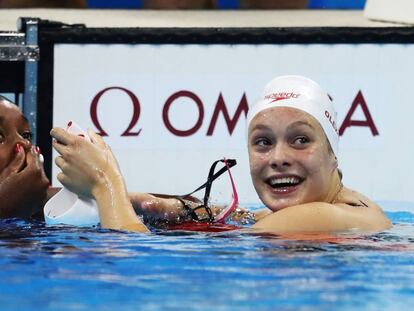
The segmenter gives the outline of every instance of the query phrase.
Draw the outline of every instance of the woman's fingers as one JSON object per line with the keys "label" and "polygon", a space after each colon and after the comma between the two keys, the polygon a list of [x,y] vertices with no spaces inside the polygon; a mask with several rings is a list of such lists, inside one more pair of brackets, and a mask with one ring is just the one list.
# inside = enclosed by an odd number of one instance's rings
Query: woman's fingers
{"label": "woman's fingers", "polygon": [[55,158],[55,164],[63,171],[65,163],[65,160],[60,156],[59,156]]}
{"label": "woman's fingers", "polygon": [[52,144],[53,148],[61,155],[64,155],[68,153],[69,148],[65,145],[62,144],[58,141],[53,141]]}
{"label": "woman's fingers", "polygon": [[31,150],[26,156],[26,160],[27,166],[35,165],[38,169],[43,169],[43,161],[44,163],[43,157],[38,146],[32,146]]}
{"label": "woman's fingers", "polygon": [[[79,143],[79,136],[81,135],[76,135],[69,133],[65,130],[61,128],[54,128],[50,131],[50,135],[56,140],[53,143],[53,147],[61,154],[67,150],[64,146],[70,145],[74,145]],[[99,147],[102,148],[106,147],[106,144],[102,137],[90,129],[89,128],[88,134],[93,144],[95,144]]]}
{"label": "woman's fingers", "polygon": [[36,158],[40,167],[43,167],[44,162],[44,158],[39,147],[38,146],[34,146],[33,149],[34,153],[36,156]]}
{"label": "woman's fingers", "polygon": [[4,168],[0,175],[0,179],[6,178],[7,177],[20,171],[21,171],[25,164],[26,156],[25,152],[23,147],[17,144],[16,146],[15,153],[16,151],[15,156],[11,161],[8,166]]}
{"label": "woman's fingers", "polygon": [[32,147],[30,151],[26,155],[26,167],[31,167],[33,166],[37,168],[39,167],[38,163],[37,156],[34,150],[34,147]]}
{"label": "woman's fingers", "polygon": [[66,186],[67,182],[67,178],[65,174],[63,172],[59,172],[57,175],[57,180],[64,186]]}
{"label": "woman's fingers", "polygon": [[56,128],[58,127],[54,128],[50,131],[50,135],[55,139],[61,144],[65,145],[72,144],[74,143],[76,139],[76,135],[73,135],[69,133],[65,130],[61,128]]}
{"label": "woman's fingers", "polygon": [[32,146],[31,151],[26,154],[26,165],[25,169],[33,169],[38,171],[41,172],[42,177],[46,177],[43,167],[43,157],[40,152],[40,149],[36,146]]}
{"label": "woman's fingers", "polygon": [[9,166],[11,170],[12,173],[16,173],[22,169],[24,167],[26,158],[26,154],[24,149],[23,146],[22,146],[18,144],[16,147],[15,152],[16,150],[16,154],[14,158],[11,162]]}
{"label": "woman's fingers", "polygon": [[113,175],[113,171],[117,172],[119,169],[108,146],[101,137],[89,129],[88,133],[90,140],[78,136],[65,133],[63,129],[56,128],[51,131],[51,135],[56,139],[53,142],[53,147],[60,155],[54,159],[58,168],[62,171],[58,176],[58,180],[67,188],[77,194],[91,197],[94,188],[103,182],[104,174],[108,174]]}
{"label": "woman's fingers", "polygon": [[92,142],[93,143],[97,145],[97,146],[101,148],[105,148],[106,146],[106,144],[102,137],[94,132],[93,130],[89,129],[88,130],[88,134]]}

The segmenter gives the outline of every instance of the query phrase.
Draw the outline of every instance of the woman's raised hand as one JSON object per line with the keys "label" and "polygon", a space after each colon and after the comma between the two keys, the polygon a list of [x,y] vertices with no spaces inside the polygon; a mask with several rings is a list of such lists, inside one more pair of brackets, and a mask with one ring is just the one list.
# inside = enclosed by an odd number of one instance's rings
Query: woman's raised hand
{"label": "woman's raised hand", "polygon": [[57,176],[57,179],[67,188],[73,192],[81,196],[94,197],[94,190],[108,182],[108,178],[122,178],[120,173],[118,164],[110,148],[99,135],[90,130],[88,132],[91,142],[81,136],[71,134],[61,128],[55,128],[51,130],[51,135],[54,139],[53,146],[60,155],[55,160],[56,165],[62,170]]}
{"label": "woman's raised hand", "polygon": [[71,134],[60,128],[55,128],[51,130],[51,135],[54,139],[53,146],[60,155],[55,160],[58,167],[62,170],[57,176],[58,179],[66,188],[80,196],[92,197],[97,201],[101,226],[105,228],[147,232],[148,230],[139,217],[136,215],[128,196],[125,183],[116,160],[111,150],[101,137],[89,129],[88,134],[91,141],[86,140],[84,137]]}

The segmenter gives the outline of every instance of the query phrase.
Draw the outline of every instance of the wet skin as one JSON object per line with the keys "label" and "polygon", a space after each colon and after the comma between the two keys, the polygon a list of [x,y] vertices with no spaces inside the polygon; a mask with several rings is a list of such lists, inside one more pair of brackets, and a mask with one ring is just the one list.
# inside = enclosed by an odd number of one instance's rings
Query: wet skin
{"label": "wet skin", "polygon": [[274,212],[290,206],[311,202],[332,202],[340,189],[340,183],[337,170],[337,160],[330,147],[325,135],[319,123],[310,115],[297,109],[282,107],[278,107],[265,110],[257,115],[250,124],[248,136],[248,148],[251,174],[254,186],[262,202]]}
{"label": "wet skin", "polygon": [[28,122],[16,105],[5,101],[0,101],[0,172],[15,158],[17,145],[21,146],[25,152],[29,152],[32,146],[31,142],[32,134]]}
{"label": "wet skin", "polygon": [[[258,114],[252,121],[249,131],[248,145],[253,183],[262,201],[272,212],[265,212],[255,215],[257,221],[253,229],[265,232],[279,233],[294,232],[341,232],[358,229],[363,232],[384,230],[392,225],[378,206],[367,198],[358,193],[342,187],[337,167],[337,161],[318,122],[306,113],[290,108],[275,108]],[[154,214],[163,217],[182,215],[186,219],[182,204],[171,196],[160,196],[138,193],[128,196],[125,184],[115,158],[110,149],[102,139],[91,131],[88,132],[93,141],[89,142],[60,128],[54,128],[50,133],[55,140],[53,145],[60,155],[55,161],[62,171],[57,177],[67,188],[77,193],[92,197],[97,200],[102,228],[148,232],[146,227],[135,213],[134,206],[140,214]],[[363,207],[354,207],[359,204],[363,201]],[[132,207],[130,200],[134,203]],[[88,189],[88,193],[83,192]]]}
{"label": "wet skin", "polygon": [[47,192],[49,182],[44,172],[42,164],[40,160],[40,152],[38,148],[33,147],[31,142],[32,134],[28,122],[16,105],[0,98],[0,198],[2,202],[0,209],[0,218],[6,218],[13,217],[28,218],[41,211]]}
{"label": "wet skin", "polygon": [[248,144],[251,174],[254,186],[263,203],[273,212],[265,215],[257,221],[253,228],[261,231],[278,233],[297,232],[373,232],[390,228],[391,224],[380,207],[368,198],[357,192],[342,186],[338,170],[338,164],[336,158],[322,129],[316,119],[302,111],[291,108],[278,107],[265,110],[258,114],[252,121],[249,128]]}

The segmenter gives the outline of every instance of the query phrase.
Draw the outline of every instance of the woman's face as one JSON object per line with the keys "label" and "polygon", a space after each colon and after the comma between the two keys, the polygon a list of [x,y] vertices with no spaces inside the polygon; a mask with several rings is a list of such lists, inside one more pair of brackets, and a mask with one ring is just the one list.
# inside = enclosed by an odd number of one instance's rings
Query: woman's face
{"label": "woman's face", "polygon": [[15,156],[16,154],[17,144],[27,152],[31,149],[31,143],[32,133],[26,118],[23,115],[16,105],[0,98],[0,172],[6,167]]}
{"label": "woman's face", "polygon": [[254,186],[262,202],[273,211],[277,211],[283,208],[304,203],[320,201],[327,202],[335,186],[334,177],[337,172],[337,162],[324,133],[319,123],[310,115],[300,110],[283,107],[277,107],[264,110],[254,117],[249,127],[248,138],[248,146],[251,174]]}

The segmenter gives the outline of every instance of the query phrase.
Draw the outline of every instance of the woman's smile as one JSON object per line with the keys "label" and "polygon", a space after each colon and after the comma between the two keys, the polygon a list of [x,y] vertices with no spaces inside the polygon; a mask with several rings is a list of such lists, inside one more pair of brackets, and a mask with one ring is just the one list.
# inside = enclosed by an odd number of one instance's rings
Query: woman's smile
{"label": "woman's smile", "polygon": [[275,194],[280,195],[287,195],[292,193],[296,191],[304,180],[305,179],[301,177],[296,175],[288,174],[281,174],[283,175],[278,175],[267,178],[265,181],[268,185],[270,189],[268,190]]}
{"label": "woman's smile", "polygon": [[308,114],[297,109],[284,107],[269,108],[264,112],[260,113],[252,120],[249,130],[249,153],[253,183],[259,196],[268,207],[275,211],[293,205],[316,201],[326,200],[337,167],[334,154],[329,151],[329,144],[322,129],[316,120]]}

